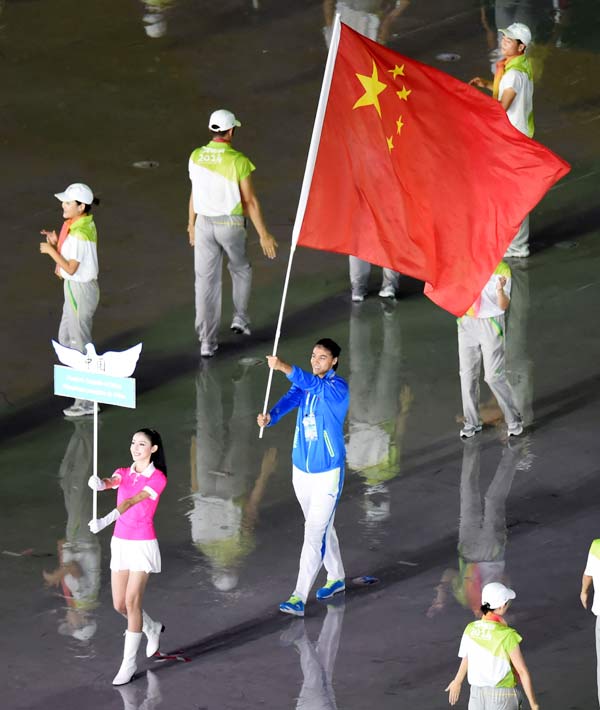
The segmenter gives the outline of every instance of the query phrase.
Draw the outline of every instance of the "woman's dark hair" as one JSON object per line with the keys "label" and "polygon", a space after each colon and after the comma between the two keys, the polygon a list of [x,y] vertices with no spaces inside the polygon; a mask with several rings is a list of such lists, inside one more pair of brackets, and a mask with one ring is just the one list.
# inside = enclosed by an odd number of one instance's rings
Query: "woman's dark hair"
{"label": "woman's dark hair", "polygon": [[[329,338],[321,338],[314,346],[320,346],[324,348],[329,351],[334,358],[338,358],[341,352],[341,348],[336,342]],[[339,363],[335,363],[332,368],[334,371],[337,370],[338,364]]]}
{"label": "woman's dark hair", "polygon": [[489,603],[484,603],[480,608],[481,611],[484,615],[493,610],[491,608],[489,604]]}
{"label": "woman's dark hair", "polygon": [[84,210],[84,214],[88,214],[91,213],[92,209],[92,205],[99,205],[100,203],[100,199],[96,197],[95,197],[91,205],[77,201],[76,201],[78,205],[84,204],[85,208]]}
{"label": "woman's dark hair", "polygon": [[160,470],[167,477],[167,467],[164,449],[161,437],[159,433],[156,430],[148,428],[137,429],[136,433],[140,433],[146,436],[151,442],[152,446],[157,445],[157,450],[150,455],[150,460],[158,470]]}

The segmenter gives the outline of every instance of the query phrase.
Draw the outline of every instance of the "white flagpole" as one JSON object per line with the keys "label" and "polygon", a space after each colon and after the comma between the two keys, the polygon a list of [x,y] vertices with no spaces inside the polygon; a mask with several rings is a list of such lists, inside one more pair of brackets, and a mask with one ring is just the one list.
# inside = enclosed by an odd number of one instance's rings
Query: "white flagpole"
{"label": "white flagpole", "polygon": [[[281,332],[282,323],[293,259],[305,212],[313,175],[331,83],[338,48],[341,29],[340,15],[336,13],[332,34],[315,120],[305,170],[292,236],[291,247],[282,296],[272,355],[276,355]],[[268,380],[263,409],[263,415],[267,410],[273,374],[273,370],[269,370]],[[263,437],[264,427],[260,428],[259,438]]]}
{"label": "white flagpole", "polygon": [[[93,423],[93,472],[94,478],[98,476],[98,423],[98,402],[94,400]],[[93,509],[92,518],[97,519],[97,490],[93,489]]]}

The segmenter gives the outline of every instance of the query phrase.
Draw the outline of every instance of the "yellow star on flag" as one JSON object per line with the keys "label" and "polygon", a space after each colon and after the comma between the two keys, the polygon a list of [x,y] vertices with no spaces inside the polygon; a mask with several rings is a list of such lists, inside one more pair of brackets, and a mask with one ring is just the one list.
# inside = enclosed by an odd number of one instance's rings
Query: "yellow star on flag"
{"label": "yellow star on flag", "polygon": [[373,60],[373,70],[371,76],[362,75],[357,73],[356,76],[362,84],[365,91],[364,95],[359,98],[354,105],[352,109],[373,105],[381,119],[381,109],[378,97],[388,86],[379,80],[376,66]]}
{"label": "yellow star on flag", "polygon": [[412,93],[412,90],[407,90],[405,86],[403,84],[402,90],[396,92],[399,99],[406,101],[407,101],[408,96]]}
{"label": "yellow star on flag", "polygon": [[398,136],[399,135],[401,134],[402,127],[403,129],[404,124],[402,120],[402,117],[401,114],[396,122]]}
{"label": "yellow star on flag", "polygon": [[391,152],[394,147],[393,142],[393,136],[391,136],[387,138],[386,139],[389,152]]}
{"label": "yellow star on flag", "polygon": [[403,76],[405,76],[404,69],[405,65],[404,64],[400,67],[397,66],[399,65],[395,65],[394,69],[392,69],[388,70],[388,73],[392,73],[394,80],[398,75]]}

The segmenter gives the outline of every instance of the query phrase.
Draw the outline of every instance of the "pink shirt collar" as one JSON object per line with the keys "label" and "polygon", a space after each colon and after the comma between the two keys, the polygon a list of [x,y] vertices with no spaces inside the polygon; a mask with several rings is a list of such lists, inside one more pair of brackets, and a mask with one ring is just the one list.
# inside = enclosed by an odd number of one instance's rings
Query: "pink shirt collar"
{"label": "pink shirt collar", "polygon": [[147,478],[150,478],[156,469],[154,465],[151,461],[150,464],[142,472],[138,472],[134,467],[133,463],[130,468],[130,473],[136,476],[141,475]]}

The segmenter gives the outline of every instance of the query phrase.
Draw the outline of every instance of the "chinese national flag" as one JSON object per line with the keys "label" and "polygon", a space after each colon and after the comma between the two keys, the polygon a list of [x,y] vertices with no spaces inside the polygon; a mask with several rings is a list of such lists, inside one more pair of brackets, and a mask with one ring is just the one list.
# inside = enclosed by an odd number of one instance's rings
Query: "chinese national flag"
{"label": "chinese national flag", "polygon": [[392,51],[368,39],[342,24],[341,32],[311,185],[297,243],[303,246],[352,255],[427,282],[424,291],[431,300],[457,316],[463,315],[475,300],[502,257],[523,220],[553,184],[568,172],[571,166],[542,145],[520,133],[510,123],[500,103],[444,73]]}

